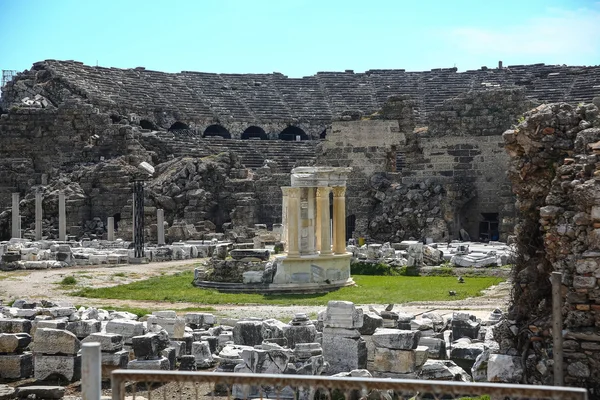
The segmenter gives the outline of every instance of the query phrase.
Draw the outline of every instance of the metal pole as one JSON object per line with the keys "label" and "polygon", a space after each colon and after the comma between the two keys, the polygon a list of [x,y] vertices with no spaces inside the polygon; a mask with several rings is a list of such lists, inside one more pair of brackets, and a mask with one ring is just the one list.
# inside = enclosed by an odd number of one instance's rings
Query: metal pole
{"label": "metal pole", "polygon": [[561,285],[562,281],[562,272],[552,272],[551,278],[552,286],[552,316],[553,356],[553,360],[554,386],[564,386],[563,353],[563,347],[562,332],[563,328],[562,307]]}
{"label": "metal pole", "polygon": [[81,390],[83,400],[100,400],[101,396],[101,346],[99,342],[82,343],[82,367]]}

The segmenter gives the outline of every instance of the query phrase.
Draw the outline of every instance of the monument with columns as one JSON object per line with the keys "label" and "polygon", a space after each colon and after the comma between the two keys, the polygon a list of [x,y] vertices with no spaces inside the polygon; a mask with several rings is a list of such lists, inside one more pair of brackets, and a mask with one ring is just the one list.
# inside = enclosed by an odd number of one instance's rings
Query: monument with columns
{"label": "monument with columns", "polygon": [[[291,288],[300,286],[304,288],[328,286],[332,288],[354,284],[350,276],[351,253],[346,252],[346,221],[345,198],[347,176],[351,172],[351,168],[320,167],[298,167],[292,170],[291,186],[281,188],[283,193],[282,214],[282,238],[288,252],[275,258],[276,269],[271,287]],[[331,214],[331,196],[333,205]]]}

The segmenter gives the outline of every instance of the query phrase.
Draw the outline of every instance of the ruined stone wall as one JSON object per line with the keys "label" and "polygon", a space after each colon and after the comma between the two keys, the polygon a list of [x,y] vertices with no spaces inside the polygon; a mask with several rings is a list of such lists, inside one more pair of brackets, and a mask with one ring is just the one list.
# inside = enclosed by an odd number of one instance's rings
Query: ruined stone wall
{"label": "ruined stone wall", "polygon": [[[552,335],[563,334],[565,383],[570,386],[581,386],[589,388],[594,399],[600,396],[600,362],[598,341],[600,341],[600,288],[598,283],[600,260],[600,188],[598,184],[600,147],[600,115],[597,105],[583,104],[576,107],[563,103],[540,106],[525,114],[525,119],[514,128],[504,133],[506,147],[511,159],[509,176],[517,199],[519,218],[517,229],[518,261],[515,267],[510,318],[514,319],[520,328],[517,335],[508,332],[504,334],[501,350],[506,353],[513,352],[523,355],[526,362],[525,382],[530,383],[552,383],[551,355],[552,351]],[[551,332],[551,289],[549,278],[552,271],[563,272],[561,296],[564,303],[562,311],[564,321],[563,332]]]}

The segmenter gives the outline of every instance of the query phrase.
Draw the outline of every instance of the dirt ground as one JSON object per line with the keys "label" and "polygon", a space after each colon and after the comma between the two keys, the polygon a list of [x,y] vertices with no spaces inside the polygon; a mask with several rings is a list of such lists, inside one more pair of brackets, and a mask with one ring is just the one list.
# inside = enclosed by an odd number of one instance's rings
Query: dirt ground
{"label": "dirt ground", "polygon": [[[179,309],[204,306],[197,303],[173,303],[165,302],[83,298],[70,296],[69,292],[74,291],[73,287],[66,289],[59,284],[64,277],[72,275],[76,277],[78,286],[93,287],[113,286],[149,278],[154,276],[171,274],[199,267],[203,260],[182,260],[178,261],[145,264],[141,265],[128,264],[112,266],[73,267],[58,269],[0,272],[0,299],[4,304],[17,298],[46,299],[103,308],[118,307],[136,307],[152,309]],[[486,317],[494,308],[506,309],[509,296],[510,284],[505,282],[487,289],[481,297],[455,301],[414,302],[397,305],[395,310],[417,314],[436,309],[442,315],[448,314],[455,310],[467,310],[480,317]],[[326,307],[320,306],[283,306],[261,305],[209,305],[216,310],[214,314],[221,317],[237,318],[250,316],[265,318],[280,318],[289,319],[297,312],[317,313]],[[371,305],[377,309],[382,309],[383,305]]]}

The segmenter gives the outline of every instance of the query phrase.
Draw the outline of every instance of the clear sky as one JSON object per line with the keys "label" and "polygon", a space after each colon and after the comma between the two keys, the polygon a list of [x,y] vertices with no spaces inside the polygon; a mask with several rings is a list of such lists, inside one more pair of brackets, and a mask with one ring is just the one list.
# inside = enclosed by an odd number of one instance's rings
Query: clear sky
{"label": "clear sky", "polygon": [[126,68],[143,66],[149,69],[172,72],[185,70],[236,73],[268,73],[276,71],[292,77],[311,75],[319,71],[340,71],[348,69],[360,72],[370,69],[402,68],[414,71],[456,66],[461,71],[487,66],[496,67],[500,59],[505,65],[535,63],[581,65],[600,65],[600,1],[596,0],[344,0],[0,0],[0,69],[22,70],[30,68],[34,62],[46,59],[73,59],[91,65]]}

